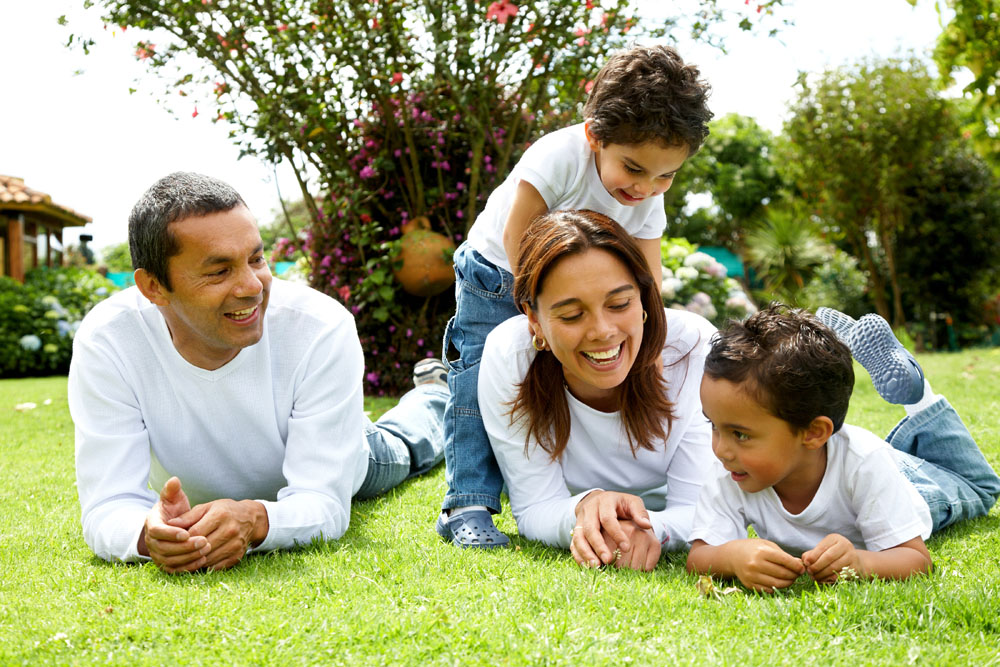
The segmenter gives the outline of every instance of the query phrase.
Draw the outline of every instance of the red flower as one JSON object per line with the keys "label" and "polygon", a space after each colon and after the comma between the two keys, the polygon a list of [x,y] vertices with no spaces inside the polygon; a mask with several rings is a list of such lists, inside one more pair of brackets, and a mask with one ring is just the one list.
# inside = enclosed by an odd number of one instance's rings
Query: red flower
{"label": "red flower", "polygon": [[140,42],[137,46],[135,53],[136,57],[141,60],[148,59],[154,55],[156,45],[151,43],[144,43]]}
{"label": "red flower", "polygon": [[593,1],[594,0],[586,0],[586,10],[590,11],[590,10],[594,9],[595,5]]}
{"label": "red flower", "polygon": [[508,0],[500,0],[490,4],[487,11],[486,18],[489,20],[494,19],[501,24],[505,24],[509,18],[516,16],[518,12],[518,7]]}
{"label": "red flower", "polygon": [[196,105],[192,114],[192,118],[196,118],[199,114],[199,113]]}
{"label": "red flower", "polygon": [[399,72],[396,72],[392,75],[391,82],[394,85],[401,83],[403,79],[403,75]]}
{"label": "red flower", "polygon": [[342,300],[346,303],[350,298],[351,294],[349,286],[345,285],[337,289],[338,293]]}
{"label": "red flower", "polygon": [[288,29],[288,25],[286,24],[282,24],[277,27],[278,32],[283,32],[287,30]]}

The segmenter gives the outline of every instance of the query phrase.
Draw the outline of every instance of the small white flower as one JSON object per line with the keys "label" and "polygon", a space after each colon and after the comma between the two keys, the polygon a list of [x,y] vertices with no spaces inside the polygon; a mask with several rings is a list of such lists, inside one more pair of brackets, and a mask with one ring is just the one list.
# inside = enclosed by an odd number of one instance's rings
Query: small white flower
{"label": "small white flower", "polygon": [[664,299],[673,299],[676,295],[677,291],[684,287],[684,282],[677,278],[671,277],[663,280],[661,287],[661,294]]}
{"label": "small white flower", "polygon": [[696,268],[684,266],[679,268],[675,272],[675,276],[684,281],[690,281],[696,279],[698,276],[698,271]]}
{"label": "small white flower", "polygon": [[691,267],[698,269],[704,270],[715,262],[714,258],[705,253],[699,252],[695,252],[686,257],[683,262],[684,266]]}
{"label": "small white flower", "polygon": [[27,403],[22,403],[15,405],[14,409],[19,412],[23,412],[35,409],[37,406],[37,404],[32,402],[25,402]]}
{"label": "small white flower", "polygon": [[667,254],[669,258],[676,259],[682,259],[689,255],[689,251],[684,247],[675,245],[670,247]]}
{"label": "small white flower", "polygon": [[664,266],[662,268],[662,275],[664,279],[668,278],[672,278],[674,275],[673,271],[668,267]]}
{"label": "small white flower", "polygon": [[19,343],[23,349],[30,351],[36,351],[41,348],[42,343],[39,337],[32,334],[24,335],[19,339]]}

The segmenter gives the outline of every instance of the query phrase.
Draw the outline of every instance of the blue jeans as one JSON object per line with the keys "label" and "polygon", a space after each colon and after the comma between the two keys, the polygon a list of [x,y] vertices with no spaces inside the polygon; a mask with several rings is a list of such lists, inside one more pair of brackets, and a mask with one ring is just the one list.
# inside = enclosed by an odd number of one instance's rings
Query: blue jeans
{"label": "blue jeans", "polygon": [[[484,505],[494,513],[500,511],[500,495],[503,485],[503,478],[491,448],[478,405],[478,371],[486,337],[499,323],[519,314],[513,300],[513,277],[511,273],[492,264],[464,242],[453,255],[456,275],[456,313],[447,324],[443,345],[443,359],[449,367],[448,382],[451,393],[445,412],[445,455],[448,490],[441,508],[448,509],[472,505]],[[454,361],[448,359],[449,344],[459,352],[459,358]]]}
{"label": "blue jeans", "polygon": [[427,472],[442,460],[444,445],[443,418],[445,405],[448,399],[448,391],[440,385],[426,384],[415,388],[403,396],[397,404],[374,423],[368,420],[365,427],[365,435],[369,448],[369,463],[366,478],[354,498],[363,499],[377,496],[395,487],[406,479]]}
{"label": "blue jeans", "polygon": [[960,520],[986,515],[1000,495],[1000,478],[988,463],[957,413],[947,400],[943,398],[927,408],[900,421],[886,439],[897,452],[894,457],[899,468],[929,505],[934,533]]}

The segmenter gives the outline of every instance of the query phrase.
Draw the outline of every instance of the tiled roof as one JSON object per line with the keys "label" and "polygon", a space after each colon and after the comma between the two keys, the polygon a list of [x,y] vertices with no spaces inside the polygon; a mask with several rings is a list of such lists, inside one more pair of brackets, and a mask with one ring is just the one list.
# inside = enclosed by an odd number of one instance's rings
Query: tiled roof
{"label": "tiled roof", "polygon": [[0,174],[0,211],[5,209],[14,210],[26,210],[35,211],[56,219],[65,225],[73,226],[86,224],[92,221],[90,217],[83,215],[70,208],[54,203],[50,195],[33,189],[26,186],[22,178],[14,177]]}

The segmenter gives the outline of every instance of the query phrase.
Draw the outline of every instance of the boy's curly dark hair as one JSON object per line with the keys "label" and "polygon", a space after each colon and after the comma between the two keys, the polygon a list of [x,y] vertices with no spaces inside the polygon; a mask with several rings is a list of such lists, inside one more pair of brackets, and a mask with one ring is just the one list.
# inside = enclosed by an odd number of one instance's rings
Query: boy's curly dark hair
{"label": "boy's curly dark hair", "polygon": [[739,385],[763,407],[795,428],[804,430],[817,416],[826,416],[833,421],[835,433],[843,426],[854,384],[854,373],[851,353],[832,331],[807,311],[788,307],[779,303],[774,303],[742,322],[731,321],[727,327],[715,335],[704,368],[704,374],[714,380],[722,379]]}
{"label": "boy's curly dark hair", "polygon": [[593,136],[603,144],[633,145],[656,141],[666,147],[687,146],[691,155],[696,153],[709,133],[708,123],[714,115],[706,105],[711,87],[701,77],[697,67],[685,64],[676,51],[668,45],[639,46],[612,56],[597,75],[584,109],[584,114]]}

